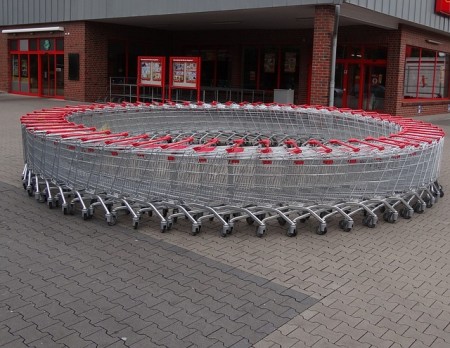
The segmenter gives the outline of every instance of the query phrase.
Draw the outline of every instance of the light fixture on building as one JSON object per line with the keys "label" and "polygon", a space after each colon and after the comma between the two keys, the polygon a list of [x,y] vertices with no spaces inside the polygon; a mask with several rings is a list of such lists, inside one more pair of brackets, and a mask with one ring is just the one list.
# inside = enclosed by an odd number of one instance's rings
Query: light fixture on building
{"label": "light fixture on building", "polygon": [[8,29],[4,29],[2,30],[2,34],[15,34],[26,33],[45,32],[51,32],[64,31],[64,27],[58,27],[46,27],[28,28]]}
{"label": "light fixture on building", "polygon": [[424,40],[428,43],[437,45],[441,45],[442,44],[441,42],[430,39],[429,39]]}

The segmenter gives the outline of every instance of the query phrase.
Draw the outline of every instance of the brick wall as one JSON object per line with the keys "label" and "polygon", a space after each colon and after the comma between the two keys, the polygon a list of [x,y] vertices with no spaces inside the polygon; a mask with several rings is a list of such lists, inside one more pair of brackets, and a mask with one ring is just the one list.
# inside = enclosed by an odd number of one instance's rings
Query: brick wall
{"label": "brick wall", "polygon": [[331,67],[330,63],[331,59],[331,50],[335,19],[335,8],[332,6],[316,6],[314,24],[313,44],[312,53],[311,83],[310,96],[310,103],[316,105],[328,105],[329,101],[329,84],[331,71]]}
{"label": "brick wall", "polygon": [[[85,30],[85,22],[73,22],[65,24],[65,40],[64,44],[65,56],[65,99],[77,101],[85,101],[86,68],[86,43],[85,39],[86,35]],[[68,74],[69,66],[68,55],[69,53],[74,54],[79,54],[79,80],[68,80]]]}

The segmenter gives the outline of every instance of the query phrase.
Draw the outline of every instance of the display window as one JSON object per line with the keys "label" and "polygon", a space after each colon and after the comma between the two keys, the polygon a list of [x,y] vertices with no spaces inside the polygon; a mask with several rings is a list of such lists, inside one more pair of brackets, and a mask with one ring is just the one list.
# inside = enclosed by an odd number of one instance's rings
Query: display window
{"label": "display window", "polygon": [[449,85],[450,59],[450,55],[444,52],[435,51],[417,47],[407,46],[405,57],[405,74],[403,88],[403,95],[405,99],[436,99],[449,98],[449,93],[448,89]]}
{"label": "display window", "polygon": [[297,89],[299,81],[299,51],[298,47],[291,47],[287,46],[283,47],[277,46],[272,47],[246,47],[243,51],[243,88],[262,90],[287,89]]}

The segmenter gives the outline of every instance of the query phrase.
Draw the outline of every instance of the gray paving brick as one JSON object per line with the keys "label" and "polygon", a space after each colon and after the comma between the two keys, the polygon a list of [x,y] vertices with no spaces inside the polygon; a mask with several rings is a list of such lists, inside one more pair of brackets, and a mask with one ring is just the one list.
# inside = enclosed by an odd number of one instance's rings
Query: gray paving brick
{"label": "gray paving brick", "polygon": [[85,339],[91,341],[95,342],[98,346],[102,346],[106,347],[113,344],[117,342],[121,342],[124,343],[120,340],[121,339],[116,337],[112,337],[109,335],[107,333],[104,329],[99,329],[99,330],[85,337]]}
{"label": "gray paving brick", "polygon": [[157,343],[161,341],[164,338],[170,335],[170,333],[166,331],[164,331],[155,324],[152,324],[138,331],[139,334],[145,335],[150,338],[151,338],[152,342]]}
{"label": "gray paving brick", "polygon": [[23,339],[17,339],[17,340],[10,342],[7,343],[2,346],[2,348],[28,348],[29,346],[29,345],[24,343]]}
{"label": "gray paving brick", "polygon": [[9,332],[9,328],[5,327],[0,327],[0,346],[3,346],[8,343],[13,341],[17,340],[18,337]]}
{"label": "gray paving brick", "polygon": [[14,335],[20,336],[24,341],[25,344],[29,344],[34,341],[43,337],[47,335],[38,329],[36,325],[33,324],[21,329],[14,332]]}
{"label": "gray paving brick", "polygon": [[243,338],[240,336],[234,335],[227,332],[225,328],[220,328],[219,330],[215,331],[209,335],[207,337],[215,339],[221,342],[226,346],[231,346],[235,344],[241,340]]}
{"label": "gray paving brick", "polygon": [[31,322],[25,321],[21,315],[16,315],[9,318],[5,321],[2,324],[6,326],[10,329],[8,330],[12,333],[16,333],[15,332],[31,326],[32,324]]}
{"label": "gray paving brick", "polygon": [[197,331],[194,331],[192,334],[184,338],[184,341],[192,343],[195,347],[210,347],[217,343],[217,340],[206,337]]}
{"label": "gray paving brick", "polygon": [[62,343],[56,343],[53,338],[52,336],[48,335],[34,341],[30,343],[30,347],[45,347],[64,348],[67,346]]}
{"label": "gray paving brick", "polygon": [[70,326],[69,328],[78,332],[81,338],[85,338],[87,336],[91,335],[96,332],[100,330],[101,328],[94,325],[90,323],[88,319],[85,319],[81,321]]}

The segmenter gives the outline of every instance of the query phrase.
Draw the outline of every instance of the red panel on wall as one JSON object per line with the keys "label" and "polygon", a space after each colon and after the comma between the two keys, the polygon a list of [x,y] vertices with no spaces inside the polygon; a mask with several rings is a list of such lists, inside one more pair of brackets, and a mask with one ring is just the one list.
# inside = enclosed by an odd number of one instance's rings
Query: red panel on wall
{"label": "red panel on wall", "polygon": [[450,16],[450,0],[436,0],[435,5],[435,9],[436,13],[442,14],[445,15]]}

